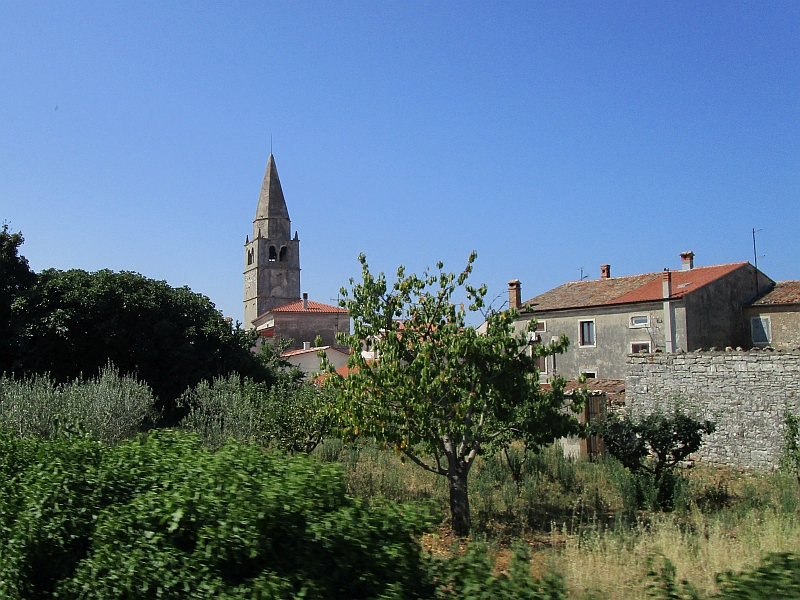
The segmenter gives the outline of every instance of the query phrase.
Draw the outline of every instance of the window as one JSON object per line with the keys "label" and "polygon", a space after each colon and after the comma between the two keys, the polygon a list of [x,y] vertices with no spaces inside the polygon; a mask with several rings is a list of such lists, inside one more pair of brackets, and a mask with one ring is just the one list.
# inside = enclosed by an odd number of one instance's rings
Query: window
{"label": "window", "polygon": [[630,317],[630,328],[644,328],[649,327],[650,323],[649,315],[636,315]]}
{"label": "window", "polygon": [[284,246],[280,249],[279,257],[279,261],[286,261],[287,253],[287,248],[288,247]]}
{"label": "window", "polygon": [[547,356],[540,356],[535,359],[536,368],[537,368],[540,374],[547,374]]}
{"label": "window", "polygon": [[254,261],[254,253],[253,249],[249,249],[247,253],[247,263],[248,265],[252,265]]}
{"label": "window", "polygon": [[537,321],[536,326],[536,330],[537,332],[546,331],[546,321]]}
{"label": "window", "polygon": [[597,372],[595,371],[581,370],[581,374],[587,379],[596,379],[597,377]]}
{"label": "window", "polygon": [[765,345],[771,343],[771,320],[769,316],[755,316],[751,318],[751,335],[753,343]]}
{"label": "window", "polygon": [[277,259],[277,252],[275,246],[270,246],[269,249],[269,255],[268,259],[270,262],[278,260]]}
{"label": "window", "polygon": [[631,353],[635,354],[643,352],[650,353],[650,342],[636,342],[631,344]]}
{"label": "window", "polygon": [[579,321],[579,334],[580,346],[596,346],[595,335],[595,320]]}

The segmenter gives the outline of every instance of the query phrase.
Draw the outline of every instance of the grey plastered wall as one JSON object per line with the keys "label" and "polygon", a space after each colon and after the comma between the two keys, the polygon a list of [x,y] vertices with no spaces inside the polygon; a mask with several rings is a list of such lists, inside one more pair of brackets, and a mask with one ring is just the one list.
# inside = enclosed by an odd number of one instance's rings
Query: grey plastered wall
{"label": "grey plastered wall", "polygon": [[[575,379],[583,371],[594,371],[600,379],[624,379],[626,372],[626,357],[631,351],[631,343],[650,342],[652,350],[665,348],[663,324],[663,303],[659,302],[634,305],[611,306],[533,313],[537,320],[545,322],[545,330],[539,332],[543,343],[549,343],[551,338],[566,334],[570,341],[570,345],[566,353],[556,357],[556,374]],[[678,346],[685,349],[686,339],[685,313],[681,301],[673,301]],[[595,346],[581,347],[579,343],[579,322],[588,319],[595,321]],[[640,315],[649,315],[649,327],[630,327],[630,317]],[[519,330],[523,327],[522,319],[515,324]],[[552,372],[548,371],[547,375],[551,376]],[[532,315],[524,315],[529,319]]]}
{"label": "grey plastered wall", "polygon": [[800,351],[754,351],[743,351],[629,355],[627,359],[626,391],[626,407],[630,415],[648,414],[655,410],[670,410],[677,402],[700,418],[714,421],[718,429],[708,438],[696,457],[710,462],[737,467],[770,469],[778,466],[783,447],[784,421],[787,408],[797,414],[800,408]]}

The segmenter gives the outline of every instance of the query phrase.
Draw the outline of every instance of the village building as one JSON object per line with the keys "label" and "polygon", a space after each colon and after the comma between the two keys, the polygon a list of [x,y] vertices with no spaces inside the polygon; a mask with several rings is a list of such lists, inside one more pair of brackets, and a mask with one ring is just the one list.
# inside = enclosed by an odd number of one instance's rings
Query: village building
{"label": "village building", "polygon": [[743,324],[743,312],[747,304],[774,285],[773,281],[747,262],[700,267],[695,266],[693,252],[681,253],[682,269],[612,278],[610,265],[601,265],[601,279],[568,282],[525,302],[521,302],[521,283],[515,279],[509,283],[509,305],[522,311],[516,325],[521,331],[533,316],[538,320],[536,332],[532,334],[534,342],[547,344],[565,335],[570,339],[570,346],[566,353],[542,359],[539,364],[543,380],[556,375],[572,378],[583,375],[589,378],[624,379],[626,374],[626,355],[635,353],[694,351],[700,349],[746,346],[750,337]]}
{"label": "village building", "polygon": [[304,348],[285,352],[282,355],[288,362],[301,370],[305,375],[306,379],[311,379],[314,374],[318,375],[322,373],[322,358],[319,353],[323,351],[329,363],[337,370],[346,367],[350,355],[345,350],[329,346],[314,347],[309,342],[304,342]]}
{"label": "village building", "polygon": [[774,287],[767,293],[748,305],[744,312],[746,330],[749,335],[750,347],[771,347],[777,349],[787,350],[800,348],[800,280],[778,281]]}
{"label": "village building", "polygon": [[256,328],[264,341],[291,340],[290,350],[301,350],[305,343],[312,344],[319,336],[323,345],[336,346],[336,332],[350,333],[350,319],[345,309],[309,300],[307,294],[301,294],[300,277],[300,241],[296,231],[292,237],[291,222],[273,155],[270,154],[259,197],[252,232],[252,239],[247,235],[244,250],[244,328],[249,329]]}

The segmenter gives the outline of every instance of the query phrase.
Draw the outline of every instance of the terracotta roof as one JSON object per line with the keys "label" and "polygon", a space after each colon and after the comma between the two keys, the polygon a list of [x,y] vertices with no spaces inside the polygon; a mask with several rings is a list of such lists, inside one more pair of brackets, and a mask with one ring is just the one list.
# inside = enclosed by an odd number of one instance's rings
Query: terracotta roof
{"label": "terracotta roof", "polygon": [[329,313],[347,313],[347,310],[342,308],[314,301],[308,300],[306,309],[303,308],[303,300],[299,300],[294,302],[278,307],[272,309],[267,312],[306,312]]}
{"label": "terracotta roof", "polygon": [[[343,365],[343,366],[336,369],[336,373],[345,378],[351,373],[358,372],[359,368],[351,368],[347,365]],[[322,373],[316,377],[313,381],[316,384],[322,384],[329,375],[330,377],[330,373]]]}
{"label": "terracotta roof", "polygon": [[287,357],[294,356],[307,353],[315,353],[321,350],[332,350],[346,355],[350,354],[345,350],[341,348],[336,348],[327,344],[326,346],[317,347],[313,347],[308,349],[302,349],[287,351],[281,354],[282,357]]}
{"label": "terracotta roof", "polygon": [[[569,282],[522,303],[529,306],[534,311],[543,311],[657,301],[662,299],[662,272],[610,278]],[[672,298],[678,298],[742,267],[749,263],[741,262],[714,266],[698,267],[688,270],[671,271],[672,277]]]}
{"label": "terracotta roof", "polygon": [[751,304],[753,305],[765,305],[788,304],[800,304],[800,280],[789,280],[787,281],[778,281],[772,290]]}

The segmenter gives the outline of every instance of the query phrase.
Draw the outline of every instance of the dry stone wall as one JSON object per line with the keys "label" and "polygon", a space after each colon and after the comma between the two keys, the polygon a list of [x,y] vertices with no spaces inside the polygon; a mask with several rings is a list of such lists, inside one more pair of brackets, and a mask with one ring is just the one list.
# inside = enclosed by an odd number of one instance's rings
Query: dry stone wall
{"label": "dry stone wall", "polygon": [[800,413],[800,350],[776,351],[754,349],[749,351],[701,352],[670,354],[649,354],[629,355],[627,361],[626,394],[626,410],[633,415],[647,414],[655,410],[670,410],[677,402],[698,417],[715,421],[717,428],[698,453],[697,458],[711,462],[736,467],[770,469],[778,466],[783,447],[784,422],[786,410]]}

